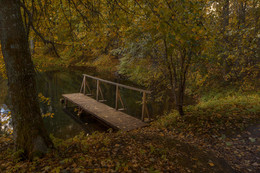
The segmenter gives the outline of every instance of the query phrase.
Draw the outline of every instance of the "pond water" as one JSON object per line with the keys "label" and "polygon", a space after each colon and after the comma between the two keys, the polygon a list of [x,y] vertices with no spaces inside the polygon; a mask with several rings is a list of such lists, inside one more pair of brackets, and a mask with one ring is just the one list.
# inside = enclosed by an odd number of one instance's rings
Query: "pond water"
{"label": "pond water", "polygon": [[[75,70],[61,69],[63,70],[49,71],[45,72],[37,73],[37,80],[38,92],[44,96],[50,99],[50,105],[40,103],[41,110],[43,114],[48,113],[54,113],[53,118],[48,117],[44,118],[45,126],[48,132],[59,138],[69,138],[74,136],[78,134],[83,131],[90,133],[97,131],[103,131],[109,129],[103,125],[99,122],[93,119],[89,118],[84,118],[84,121],[80,121],[76,116],[71,116],[71,114],[76,115],[72,108],[69,114],[64,112],[63,108],[60,102],[61,95],[65,93],[72,93],[79,92],[83,77],[82,74],[87,74],[98,77],[108,80],[132,86],[138,87],[129,81],[117,78],[110,74],[106,74],[98,73],[93,70]],[[135,117],[141,118],[141,107],[142,93],[126,89],[120,88],[120,92],[121,96],[126,108],[126,113]],[[0,83],[0,105],[1,115],[5,114],[8,110],[8,105],[10,105],[8,98],[7,80],[2,80]],[[106,102],[103,102],[111,107],[115,107],[115,86],[107,84],[100,83]],[[148,107],[150,115],[156,115],[161,113],[163,109],[162,105],[154,103],[149,103]],[[96,83],[93,79],[88,79],[89,84],[93,95],[95,98],[95,93]],[[6,127],[11,129],[11,126]],[[3,126],[0,128],[3,130]],[[4,120],[2,117],[2,121]]]}

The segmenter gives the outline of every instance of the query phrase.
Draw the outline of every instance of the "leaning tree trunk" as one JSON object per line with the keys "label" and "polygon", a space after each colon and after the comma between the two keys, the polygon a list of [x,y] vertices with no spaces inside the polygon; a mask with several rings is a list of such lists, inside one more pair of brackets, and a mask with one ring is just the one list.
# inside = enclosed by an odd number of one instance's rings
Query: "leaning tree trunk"
{"label": "leaning tree trunk", "polygon": [[43,154],[47,152],[48,148],[52,146],[52,143],[44,127],[43,121],[41,116],[37,94],[36,88],[35,73],[30,53],[28,40],[26,34],[21,14],[20,4],[20,0],[0,0],[0,36],[3,54],[7,73],[9,92],[12,106],[11,107],[15,144],[17,150],[21,151],[25,158],[31,158],[37,154]]}

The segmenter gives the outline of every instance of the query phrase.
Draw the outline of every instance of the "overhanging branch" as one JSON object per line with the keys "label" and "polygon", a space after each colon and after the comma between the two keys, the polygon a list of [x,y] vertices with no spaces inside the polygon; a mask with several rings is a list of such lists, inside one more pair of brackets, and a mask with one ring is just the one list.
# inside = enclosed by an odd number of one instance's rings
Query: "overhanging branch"
{"label": "overhanging branch", "polygon": [[37,35],[39,36],[44,43],[45,44],[51,44],[54,52],[56,56],[60,58],[60,55],[59,55],[55,46],[55,43],[52,41],[45,39],[43,35],[35,28],[32,21],[33,21],[32,19],[32,15],[25,5],[21,2],[20,1],[20,6],[23,8],[26,13],[27,13],[29,22],[28,25],[29,23],[31,27],[36,34]]}

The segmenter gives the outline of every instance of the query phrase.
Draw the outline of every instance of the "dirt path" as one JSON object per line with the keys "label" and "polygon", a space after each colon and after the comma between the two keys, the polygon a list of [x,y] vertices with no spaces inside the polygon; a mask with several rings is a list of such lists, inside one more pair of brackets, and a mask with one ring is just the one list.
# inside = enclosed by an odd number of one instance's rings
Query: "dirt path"
{"label": "dirt path", "polygon": [[175,131],[167,131],[168,135],[172,137],[172,138],[197,147],[201,150],[211,153],[218,158],[222,159],[235,170],[239,172],[252,173],[256,173],[260,172],[260,124],[256,124],[248,127],[247,129],[242,132],[238,132],[236,135],[228,136],[222,135],[222,137],[210,136],[197,136],[190,134],[185,134]]}
{"label": "dirt path", "polygon": [[[219,158],[215,157],[213,153],[205,150],[202,150],[196,147],[189,144],[178,141],[168,136],[164,136],[156,135],[159,133],[155,133],[151,132],[150,134],[146,132],[146,133],[142,134],[138,134],[135,139],[138,141],[148,144],[151,143],[155,148],[156,146],[158,151],[163,150],[171,151],[167,153],[169,159],[171,163],[178,165],[179,165],[184,168],[185,168],[185,171],[190,172],[203,172],[207,173],[211,172],[220,173],[226,172],[224,173],[233,173],[238,172],[232,168],[223,158]],[[160,170],[163,171],[170,171],[168,170]]]}

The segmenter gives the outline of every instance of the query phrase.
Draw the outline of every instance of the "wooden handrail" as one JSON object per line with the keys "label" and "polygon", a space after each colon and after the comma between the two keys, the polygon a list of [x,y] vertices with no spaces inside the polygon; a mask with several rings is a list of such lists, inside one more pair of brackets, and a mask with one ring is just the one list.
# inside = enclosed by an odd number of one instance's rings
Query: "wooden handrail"
{"label": "wooden handrail", "polygon": [[[150,121],[150,118],[148,110],[146,103],[146,94],[151,94],[151,91],[141,89],[129,86],[114,82],[106,80],[96,77],[85,74],[82,75],[84,76],[83,81],[81,87],[80,92],[84,92],[82,93],[86,94],[86,85],[88,88],[90,92],[90,89],[87,83],[86,78],[87,77],[92,79],[97,80],[96,95],[96,100],[98,101],[102,101],[100,100],[99,99],[99,92],[104,102],[104,99],[101,88],[100,87],[100,82],[109,83],[107,84],[115,85],[116,87],[116,92],[115,109],[117,110],[121,110],[119,109],[118,108],[118,98],[120,101],[124,111],[124,105],[122,99],[120,95],[119,88],[120,87],[132,90],[138,91],[143,93],[142,102],[142,116],[141,118],[143,122],[146,114]],[[91,96],[91,93],[90,94]]]}
{"label": "wooden handrail", "polygon": [[151,91],[141,89],[129,86],[114,82],[110,81],[95,77],[85,74],[82,75],[93,79],[98,80],[102,82],[110,84],[121,87],[137,91],[142,92],[144,92],[148,94],[151,94]]}

